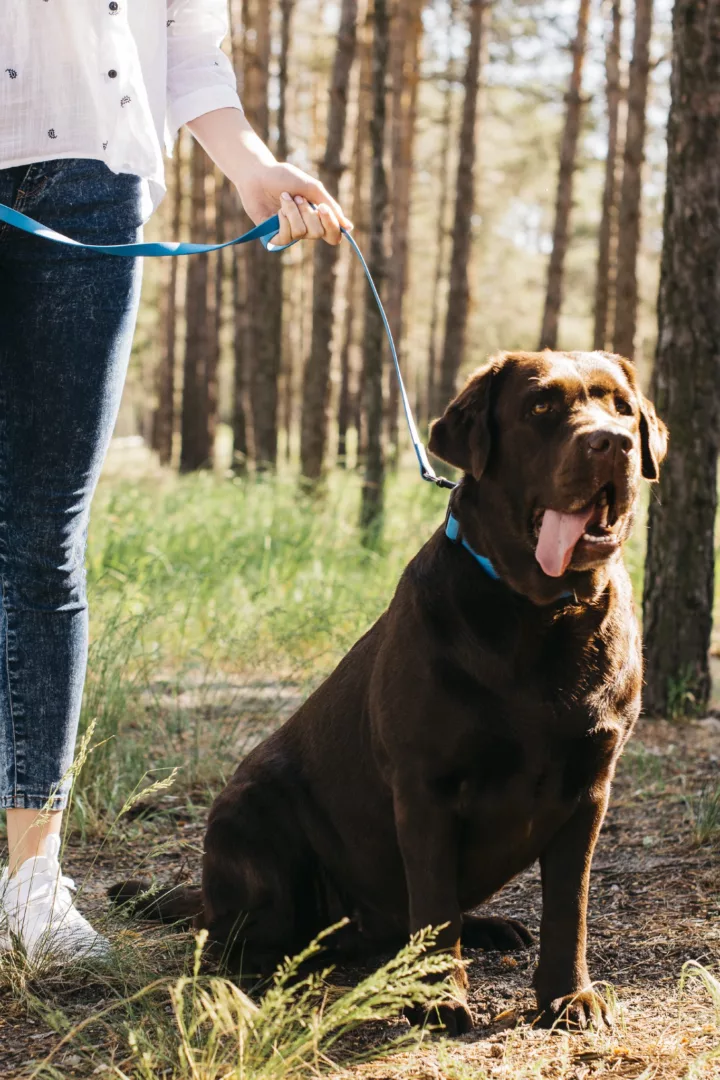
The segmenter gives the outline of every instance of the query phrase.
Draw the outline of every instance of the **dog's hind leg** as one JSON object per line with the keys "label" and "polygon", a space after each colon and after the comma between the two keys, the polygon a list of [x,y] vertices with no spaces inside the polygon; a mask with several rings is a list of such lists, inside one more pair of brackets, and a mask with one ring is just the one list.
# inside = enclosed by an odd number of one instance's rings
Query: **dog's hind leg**
{"label": "dog's hind leg", "polygon": [[488,951],[508,952],[524,949],[533,944],[534,938],[528,929],[518,920],[489,916],[485,917],[463,912],[462,918],[461,941],[463,946],[470,948],[478,948]]}

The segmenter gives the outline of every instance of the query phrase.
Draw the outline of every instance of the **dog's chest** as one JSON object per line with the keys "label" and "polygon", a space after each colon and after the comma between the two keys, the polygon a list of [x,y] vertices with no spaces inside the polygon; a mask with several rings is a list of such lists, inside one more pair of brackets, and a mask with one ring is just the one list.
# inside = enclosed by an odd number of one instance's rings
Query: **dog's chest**
{"label": "dog's chest", "polygon": [[610,651],[591,637],[573,641],[559,636],[513,669],[500,675],[487,664],[478,674],[473,706],[468,692],[464,707],[454,713],[456,726],[446,739],[448,774],[455,782],[446,788],[460,817],[491,835],[493,830],[512,831],[526,836],[532,824],[566,813],[584,793],[608,776],[639,707],[640,660],[628,646]]}

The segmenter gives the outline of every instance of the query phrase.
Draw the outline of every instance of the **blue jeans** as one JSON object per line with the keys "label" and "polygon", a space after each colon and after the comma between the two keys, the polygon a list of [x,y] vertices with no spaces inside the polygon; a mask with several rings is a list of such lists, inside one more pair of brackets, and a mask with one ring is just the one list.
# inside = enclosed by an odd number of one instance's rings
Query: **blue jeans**
{"label": "blue jeans", "polygon": [[[140,260],[103,256],[35,238],[0,224],[0,581],[3,589],[0,616],[0,808],[61,809],[66,806],[86,668],[88,629],[84,558],[90,504],[114,426],[130,352],[140,290]],[[113,174],[102,162],[72,158],[0,170],[0,200],[81,241],[119,243],[136,240],[141,227],[141,186],[138,177]]]}

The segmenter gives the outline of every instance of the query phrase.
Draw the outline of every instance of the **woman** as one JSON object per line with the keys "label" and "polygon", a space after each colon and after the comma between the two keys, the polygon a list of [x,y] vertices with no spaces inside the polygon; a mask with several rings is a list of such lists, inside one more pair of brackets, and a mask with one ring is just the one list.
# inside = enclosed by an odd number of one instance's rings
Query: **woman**
{"label": "woman", "polygon": [[[46,242],[0,224],[0,568],[2,592],[0,615],[0,809],[6,809],[10,862],[0,881],[0,950],[19,941],[30,956],[49,951],[61,957],[105,953],[108,944],[78,912],[58,862],[60,826],[67,799],[87,658],[87,611],[83,562],[90,504],[116,418],[131,345],[140,291],[141,261],[104,256]],[[292,165],[278,163],[247,122],[238,99],[231,65],[219,46],[226,32],[225,0],[0,0],[0,201],[84,242],[130,243],[164,192],[161,140],[185,124],[236,188],[248,214],[256,223],[280,211],[279,245],[305,236],[335,244],[349,223],[322,185]]]}

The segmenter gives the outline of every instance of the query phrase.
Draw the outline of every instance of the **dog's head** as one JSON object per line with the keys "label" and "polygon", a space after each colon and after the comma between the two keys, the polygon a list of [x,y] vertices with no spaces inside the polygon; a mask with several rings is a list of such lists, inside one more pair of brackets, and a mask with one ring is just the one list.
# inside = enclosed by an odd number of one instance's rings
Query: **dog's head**
{"label": "dog's head", "polygon": [[546,581],[603,567],[617,554],[630,533],[641,477],[655,481],[667,448],[667,430],[637,386],[633,365],[623,358],[603,352],[503,353],[472,375],[465,387],[431,428],[430,452],[464,471],[463,503],[477,506],[479,523],[483,510],[493,518],[482,525],[483,538],[491,537],[492,555],[521,574],[522,553],[531,560],[534,575],[539,568]]}

